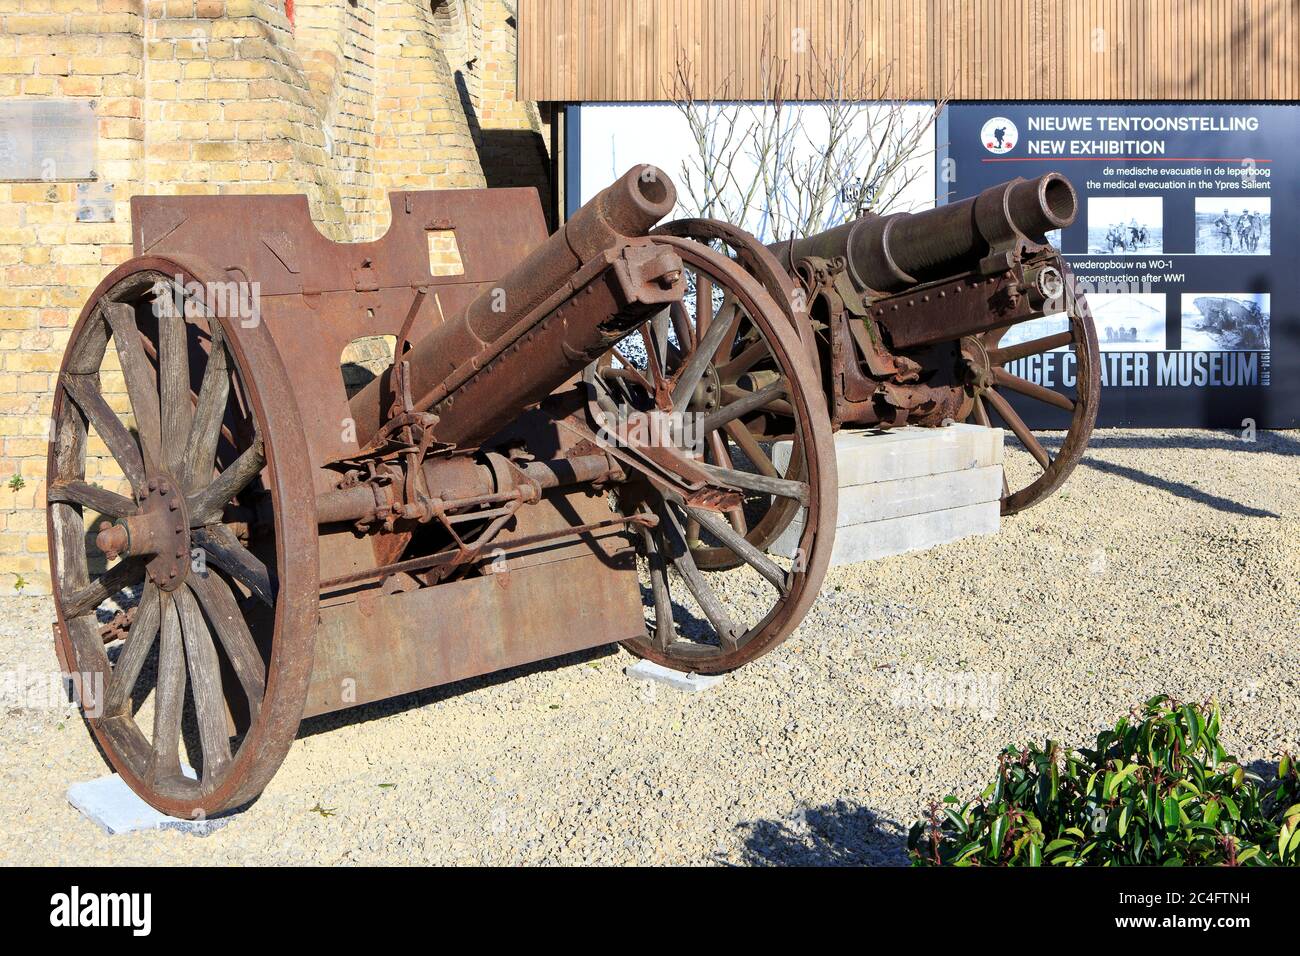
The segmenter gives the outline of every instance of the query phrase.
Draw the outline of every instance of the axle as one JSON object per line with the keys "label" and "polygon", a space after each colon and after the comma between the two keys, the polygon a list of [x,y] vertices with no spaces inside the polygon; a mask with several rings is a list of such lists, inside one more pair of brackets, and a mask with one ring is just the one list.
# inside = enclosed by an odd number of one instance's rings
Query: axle
{"label": "axle", "polygon": [[543,490],[582,484],[596,484],[623,479],[623,471],[614,460],[603,454],[583,455],[572,458],[516,463],[497,453],[487,453],[480,462],[467,458],[426,460],[420,468],[423,487],[430,492],[417,494],[417,500],[403,500],[403,481],[365,481],[318,495],[316,506],[318,523],[351,522],[366,525],[399,519],[425,521],[441,516],[454,522],[456,514],[467,513],[478,519],[484,517],[484,507],[518,502],[522,504],[538,501]]}

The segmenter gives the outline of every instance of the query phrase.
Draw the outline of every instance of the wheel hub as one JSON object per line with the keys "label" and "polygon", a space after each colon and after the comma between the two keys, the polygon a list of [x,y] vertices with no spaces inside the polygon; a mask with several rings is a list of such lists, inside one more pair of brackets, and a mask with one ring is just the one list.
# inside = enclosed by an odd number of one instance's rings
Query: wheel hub
{"label": "wheel hub", "polygon": [[720,405],[722,394],[722,384],[715,365],[710,362],[692,394],[688,407],[691,411],[706,414],[714,410]]}
{"label": "wheel hub", "polygon": [[993,386],[992,363],[986,347],[978,336],[966,336],[961,341],[961,366],[967,385],[981,391]]}
{"label": "wheel hub", "polygon": [[95,540],[97,548],[108,557],[149,556],[145,571],[150,580],[162,590],[174,591],[185,579],[189,567],[190,539],[187,505],[180,485],[169,475],[159,475],[148,478],[146,493],[136,514],[118,519],[114,524],[102,523]]}

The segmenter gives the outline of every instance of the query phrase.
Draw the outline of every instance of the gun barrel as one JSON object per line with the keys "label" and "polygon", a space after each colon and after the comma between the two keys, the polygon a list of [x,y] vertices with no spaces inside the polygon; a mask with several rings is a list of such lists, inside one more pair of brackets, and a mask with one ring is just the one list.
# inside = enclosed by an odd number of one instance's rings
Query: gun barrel
{"label": "gun barrel", "polygon": [[878,292],[894,292],[924,282],[974,270],[993,249],[1018,239],[1041,243],[1045,232],[1069,225],[1077,215],[1078,201],[1074,188],[1063,175],[1052,172],[1031,180],[1018,178],[983,191],[974,197],[917,213],[900,213],[884,216],[870,214],[809,238],[775,244],[772,249],[782,261],[792,264],[805,257],[845,258],[850,277],[860,289]]}
{"label": "gun barrel", "polygon": [[[679,299],[685,290],[680,260],[671,250],[647,244],[643,236],[676,205],[676,189],[669,178],[653,166],[636,166],[594,197],[500,281],[487,288],[458,315],[449,317],[396,361],[408,362],[410,394],[415,411],[435,410],[442,418],[436,431],[438,439],[459,444],[484,437],[567,380],[583,362],[582,355],[603,345],[617,330],[608,325],[615,316],[637,314],[654,304]],[[364,448],[387,418],[393,394],[391,368],[353,397],[350,404],[359,442]],[[566,309],[562,322],[544,321],[580,291],[572,286],[580,278],[584,286],[599,294],[584,297],[581,308]],[[490,374],[491,387],[472,387],[475,379]],[[524,345],[502,353],[523,339]]]}

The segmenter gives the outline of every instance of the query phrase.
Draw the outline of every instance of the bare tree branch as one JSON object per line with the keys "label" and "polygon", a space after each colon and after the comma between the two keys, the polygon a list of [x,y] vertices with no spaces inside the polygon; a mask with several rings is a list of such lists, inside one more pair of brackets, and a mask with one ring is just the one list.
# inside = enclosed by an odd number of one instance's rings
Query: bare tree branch
{"label": "bare tree branch", "polygon": [[[867,213],[903,212],[911,188],[926,172],[922,161],[934,151],[929,138],[947,99],[918,104],[908,90],[897,89],[892,64],[878,64],[862,51],[869,49],[856,9],[851,4],[842,42],[831,52],[809,45],[805,75],[791,68],[791,54],[775,51],[775,21],[769,13],[765,21],[758,65],[759,98],[744,102],[733,99],[734,75],[727,75],[706,100],[696,96],[698,73],[685,45],[679,42],[669,99],[684,117],[694,146],[681,168],[682,202],[689,215],[722,218],[743,226],[765,241],[810,235]],[[805,78],[818,88],[818,100],[804,103],[800,96]]]}

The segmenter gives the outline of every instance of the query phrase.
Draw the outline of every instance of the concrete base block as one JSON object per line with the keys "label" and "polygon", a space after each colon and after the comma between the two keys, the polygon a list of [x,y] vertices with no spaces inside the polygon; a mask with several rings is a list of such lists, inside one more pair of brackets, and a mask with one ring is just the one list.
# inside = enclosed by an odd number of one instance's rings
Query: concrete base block
{"label": "concrete base block", "polygon": [[[233,817],[229,815],[211,819],[187,820],[169,817],[147,804],[128,787],[118,774],[110,774],[91,781],[71,785],[67,791],[67,801],[109,835],[114,835],[145,830],[176,830],[198,836],[205,836],[229,823]],[[186,776],[197,777],[190,768],[182,768]]]}
{"label": "concrete base block", "polygon": [[[863,523],[837,528],[831,559],[832,567],[925,549],[971,536],[996,534],[1000,526],[1000,501],[991,501],[947,509]],[[797,519],[769,550],[790,557],[793,549],[786,539],[797,541],[803,523]],[[776,549],[782,545],[790,549],[791,553]]]}
{"label": "concrete base block", "polygon": [[692,693],[706,690],[725,680],[725,675],[702,675],[694,673],[683,673],[647,660],[642,660],[625,669],[625,674],[634,680],[661,683],[679,690]]}
{"label": "concrete base block", "polygon": [[961,471],[954,471],[840,488],[837,527],[847,527],[864,523],[950,509],[963,505],[993,501],[1001,498],[1002,468],[998,464]]}
{"label": "concrete base block", "polygon": [[[832,566],[920,550],[974,535],[994,534],[999,530],[1003,451],[1003,430],[960,423],[938,429],[913,427],[883,431],[841,431],[835,435],[840,488]],[[804,525],[802,512],[769,548],[772,553],[793,558]],[[788,462],[789,443],[773,445],[773,463],[782,471]]]}
{"label": "concrete base block", "polygon": [[[958,423],[939,428],[911,426],[886,430],[840,430],[835,436],[840,488],[845,488],[874,483],[998,465],[1003,462],[1003,430],[965,423]],[[783,474],[788,464],[790,447],[789,442],[777,442],[772,447],[772,461]]]}

